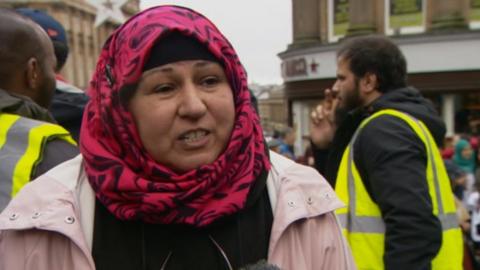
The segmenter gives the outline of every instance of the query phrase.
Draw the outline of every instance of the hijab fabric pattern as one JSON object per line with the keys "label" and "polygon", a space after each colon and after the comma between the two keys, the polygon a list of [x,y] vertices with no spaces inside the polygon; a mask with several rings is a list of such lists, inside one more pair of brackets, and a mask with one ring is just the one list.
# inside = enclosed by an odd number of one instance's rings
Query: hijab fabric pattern
{"label": "hijab fabric pattern", "polygon": [[[250,95],[247,85],[246,74],[232,46],[214,25],[207,19],[198,13],[186,8],[174,6],[159,6],[144,11],[136,15],[115,31],[107,41],[104,46],[88,91],[91,98],[87,106],[82,125],[80,144],[87,176],[99,200],[116,217],[123,220],[140,220],[150,223],[173,224],[186,224],[199,227],[207,225],[219,218],[236,212],[243,208],[250,190],[259,175],[271,168],[266,152],[258,116],[250,102]],[[194,38],[207,47],[212,53],[222,63],[234,95],[235,111],[235,125],[225,150],[214,163],[204,165],[197,169],[181,174],[177,174],[165,166],[155,162],[143,147],[132,117],[119,100],[119,92],[122,87],[138,83],[142,73],[142,68],[149,56],[149,52],[156,41],[172,31],[176,31]]]}

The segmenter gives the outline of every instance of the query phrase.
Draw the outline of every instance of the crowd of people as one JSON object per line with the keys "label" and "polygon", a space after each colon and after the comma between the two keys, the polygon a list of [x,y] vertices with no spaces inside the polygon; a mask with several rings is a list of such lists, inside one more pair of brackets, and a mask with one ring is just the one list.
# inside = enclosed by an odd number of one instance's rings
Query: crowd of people
{"label": "crowd of people", "polygon": [[209,19],[191,9],[168,5],[150,8],[134,16],[113,32],[104,45],[86,93],[71,87],[58,75],[68,55],[65,33],[61,26],[45,13],[30,9],[0,10],[0,200],[0,269],[251,269],[318,269],[331,270],[370,269],[451,270],[476,269],[475,248],[480,247],[480,182],[475,181],[478,141],[472,138],[459,138],[442,148],[446,128],[434,108],[414,87],[408,86],[406,60],[398,46],[384,36],[364,36],[343,40],[337,54],[337,78],[331,89],[324,90],[324,100],[311,113],[309,157],[301,161],[294,153],[295,129],[286,128],[267,141],[263,134],[257,111],[247,84],[247,73],[230,42]]}
{"label": "crowd of people", "polygon": [[452,136],[445,137],[445,143],[441,153],[446,165],[449,176],[451,181],[452,189],[457,200],[457,208],[461,227],[464,233],[466,243],[466,247],[475,264],[478,265],[480,257],[480,160],[479,141],[477,137],[465,134],[459,134]]}

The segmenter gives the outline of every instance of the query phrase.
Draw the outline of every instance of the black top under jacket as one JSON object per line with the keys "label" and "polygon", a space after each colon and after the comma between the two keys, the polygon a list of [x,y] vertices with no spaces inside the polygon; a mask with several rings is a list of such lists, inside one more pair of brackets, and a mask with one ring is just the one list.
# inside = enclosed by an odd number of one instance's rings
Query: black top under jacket
{"label": "black top under jacket", "polygon": [[[205,228],[199,228],[183,225],[171,225],[149,224],[138,221],[122,221],[113,216],[98,200],[96,200],[93,245],[92,253],[97,270],[161,270],[163,265],[165,270],[186,270],[194,269],[223,270],[228,269],[227,261],[222,254],[223,251],[234,270],[267,258],[268,247],[273,219],[272,211],[266,187],[263,183],[255,188],[255,192],[250,192],[246,207],[235,214],[220,219]],[[266,178],[266,174],[261,177]]]}
{"label": "black top under jacket", "polygon": [[88,100],[88,96],[84,93],[77,93],[67,92],[57,89],[54,94],[50,110],[57,123],[69,131],[74,139],[78,142],[79,141],[80,129],[83,116],[84,109]]}

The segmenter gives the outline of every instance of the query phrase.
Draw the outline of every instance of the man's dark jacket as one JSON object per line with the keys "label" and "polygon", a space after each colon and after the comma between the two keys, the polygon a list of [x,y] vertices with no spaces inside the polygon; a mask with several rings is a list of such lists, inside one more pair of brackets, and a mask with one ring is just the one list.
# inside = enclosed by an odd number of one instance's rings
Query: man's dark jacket
{"label": "man's dark jacket", "polygon": [[[422,141],[404,121],[396,117],[388,115],[384,115],[374,119],[362,129],[354,144],[354,161],[367,190],[372,199],[379,207],[386,225],[384,262],[386,270],[399,269],[430,269],[430,263],[440,249],[442,236],[441,225],[439,221],[432,213],[432,203],[430,198],[426,176],[427,157],[425,147]],[[334,186],[341,159],[344,151],[362,120],[382,109],[395,109],[409,114],[422,121],[428,127],[438,146],[442,144],[445,132],[445,126],[430,102],[422,97],[418,90],[411,88],[404,88],[391,91],[382,95],[369,106],[349,112],[338,126],[334,139],[329,150],[314,149],[316,168],[325,176],[332,186]]]}
{"label": "man's dark jacket", "polygon": [[[32,119],[51,123],[55,123],[55,121],[49,112],[35,103],[30,99],[24,96],[15,95],[4,90],[0,89],[0,113],[9,113]],[[31,178],[32,180],[44,173],[55,166],[63,162],[74,157],[79,153],[78,148],[60,139],[53,139],[45,143],[44,150],[42,154],[42,158],[37,166],[33,170]]]}
{"label": "man's dark jacket", "polygon": [[57,79],[57,88],[54,94],[50,110],[57,123],[69,131],[73,138],[78,142],[79,140],[80,130],[84,109],[88,101],[88,97],[85,92],[67,83]]}

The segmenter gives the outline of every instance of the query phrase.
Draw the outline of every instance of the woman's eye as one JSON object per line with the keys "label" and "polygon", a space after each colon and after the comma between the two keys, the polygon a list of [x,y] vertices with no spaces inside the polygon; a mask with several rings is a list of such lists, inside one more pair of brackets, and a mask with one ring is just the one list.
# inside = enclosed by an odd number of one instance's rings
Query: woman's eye
{"label": "woman's eye", "polygon": [[203,86],[210,87],[215,86],[219,81],[220,80],[216,77],[214,76],[211,76],[204,78],[201,82]]}
{"label": "woman's eye", "polygon": [[158,93],[165,94],[173,91],[174,89],[175,88],[171,85],[161,85],[157,86],[153,89],[154,93]]}

